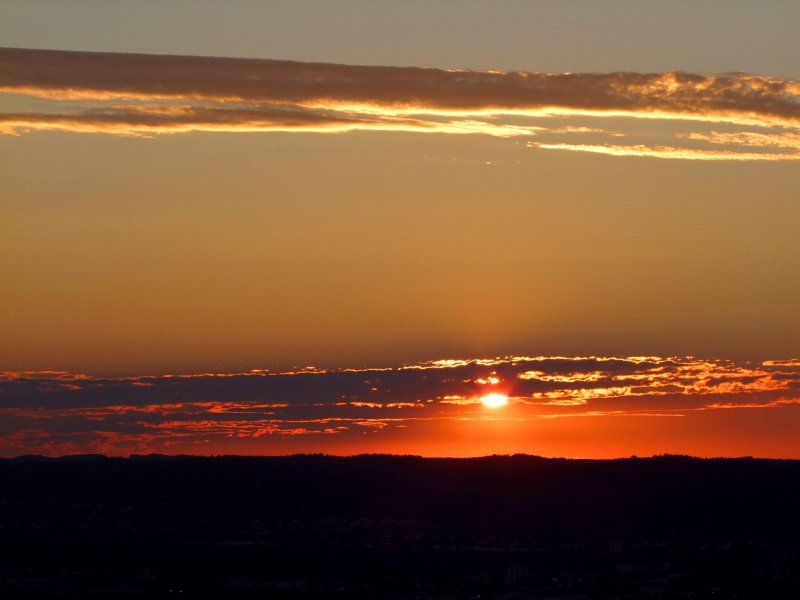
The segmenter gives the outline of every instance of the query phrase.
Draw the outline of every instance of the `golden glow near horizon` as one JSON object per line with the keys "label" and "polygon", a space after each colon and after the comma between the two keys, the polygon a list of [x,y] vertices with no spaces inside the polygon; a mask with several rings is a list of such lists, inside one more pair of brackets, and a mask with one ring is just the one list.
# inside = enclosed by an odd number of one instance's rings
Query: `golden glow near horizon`
{"label": "golden glow near horizon", "polygon": [[58,371],[0,372],[0,394],[6,400],[0,418],[6,427],[0,434],[0,455],[92,453],[119,454],[155,452],[206,454],[228,453],[253,454],[391,452],[459,456],[522,452],[547,455],[607,457],[679,452],[708,456],[750,455],[800,458],[795,429],[800,415],[800,360],[788,359],[754,363],[684,357],[533,357],[512,356],[489,359],[445,360],[376,369],[298,369],[274,372],[263,368],[243,372],[149,375],[108,378]]}
{"label": "golden glow near horizon", "polygon": [[508,396],[504,394],[496,392],[492,392],[484,395],[480,397],[480,401],[484,406],[488,408],[495,409],[502,407],[506,405],[508,401]]}

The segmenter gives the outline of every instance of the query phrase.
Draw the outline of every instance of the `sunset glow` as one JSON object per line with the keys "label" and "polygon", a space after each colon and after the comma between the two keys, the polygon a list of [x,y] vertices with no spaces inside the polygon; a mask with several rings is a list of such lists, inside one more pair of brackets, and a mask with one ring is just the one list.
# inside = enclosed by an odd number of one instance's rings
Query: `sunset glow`
{"label": "sunset glow", "polygon": [[0,598],[401,599],[485,598],[795,598],[800,580],[800,164],[800,1],[691,2],[492,0],[142,2],[1,0],[0,10],[0,532],[7,551],[0,566]]}
{"label": "sunset glow", "polygon": [[716,456],[800,457],[800,277],[800,72],[795,55],[800,4],[766,10],[738,1],[727,13],[683,3],[552,3],[358,3],[244,3],[240,11],[205,3],[188,12],[165,3],[144,3],[133,12],[95,0],[44,4],[8,1],[1,9],[0,69],[0,455],[94,453],[226,454],[371,453],[466,456],[500,453],[597,458],[670,453]]}
{"label": "sunset glow", "polygon": [[488,408],[499,408],[506,405],[508,401],[508,397],[504,394],[498,393],[490,393],[485,395],[481,396],[480,400],[482,404]]}
{"label": "sunset glow", "polygon": [[449,359],[384,368],[329,370],[307,368],[278,372],[258,368],[247,372],[151,375],[111,378],[64,372],[7,372],[0,374],[1,420],[0,455],[94,453],[125,455],[130,453],[255,454],[402,452],[405,447],[425,456],[456,456],[524,452],[554,456],[602,456],[688,452],[700,456],[732,456],[754,453],[764,456],[800,457],[795,428],[800,414],[800,363],[795,359],[751,363],[681,357],[537,357],[511,356],[486,359]]}

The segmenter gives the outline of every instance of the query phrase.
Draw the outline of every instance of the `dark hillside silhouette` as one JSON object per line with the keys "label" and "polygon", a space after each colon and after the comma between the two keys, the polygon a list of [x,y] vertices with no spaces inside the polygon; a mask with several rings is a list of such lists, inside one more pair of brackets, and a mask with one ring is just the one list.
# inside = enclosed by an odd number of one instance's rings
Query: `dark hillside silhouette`
{"label": "dark hillside silhouette", "polygon": [[800,461],[749,459],[698,459],[676,456],[603,461],[501,456],[467,459],[426,459],[410,456],[367,455],[347,458],[316,455],[284,457],[192,457],[136,456],[127,459],[85,455],[55,459],[34,457],[0,460],[0,532],[11,555],[0,568],[0,589],[9,597],[118,597],[122,595],[166,597],[179,588],[184,597],[323,597],[356,598],[403,597],[522,597],[592,592],[593,597],[636,597],[644,585],[659,591],[645,597],[671,597],[667,593],[693,593],[684,597],[709,597],[798,598],[787,590],[800,589],[800,518]]}
{"label": "dark hillside silhouette", "polygon": [[741,459],[705,460],[674,456],[606,461],[549,459],[527,456],[503,456],[468,459],[426,459],[409,456],[366,455],[348,458],[314,455],[284,457],[133,457],[126,459],[86,456],[49,459],[32,457],[0,461],[0,518],[5,525],[35,521],[62,527],[81,519],[89,506],[125,516],[126,522],[139,527],[173,528],[227,526],[252,517],[272,522],[290,519],[406,519],[432,528],[480,534],[495,533],[538,540],[588,541],[598,539],[709,539],[770,541],[800,539],[800,519],[796,518],[800,491],[800,461]]}

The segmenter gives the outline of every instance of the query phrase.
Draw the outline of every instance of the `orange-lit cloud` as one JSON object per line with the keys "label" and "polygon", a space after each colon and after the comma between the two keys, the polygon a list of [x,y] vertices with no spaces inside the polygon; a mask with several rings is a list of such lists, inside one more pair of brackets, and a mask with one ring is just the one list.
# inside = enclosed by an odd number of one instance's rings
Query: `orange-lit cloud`
{"label": "orange-lit cloud", "polygon": [[[506,72],[360,66],[268,60],[0,49],[0,92],[16,98],[35,98],[35,110],[9,110],[0,116],[0,133],[13,134],[36,130],[57,130],[128,135],[153,135],[194,131],[248,132],[289,131],[336,132],[359,130],[427,132],[535,137],[535,147],[615,155],[704,160],[796,160],[800,130],[800,81],[744,74],[699,75],[675,72],[646,74],[622,72],[602,74]],[[692,130],[669,133],[672,145],[656,139],[638,140],[640,119],[669,121],[691,126]],[[622,130],[598,127],[597,118],[622,119]],[[704,130],[711,123],[739,129],[732,131]],[[629,137],[630,143],[620,144],[618,139]]]}
{"label": "orange-lit cloud", "polygon": [[[488,359],[442,360],[391,368],[324,370],[306,368],[276,373],[260,369],[243,373],[213,373],[115,378],[98,378],[52,371],[5,373],[0,381],[0,455],[73,453],[188,452],[286,453],[293,451],[354,451],[379,448],[408,453],[426,453],[426,440],[471,434],[449,452],[460,454],[491,450],[498,444],[515,444],[510,450],[533,452],[539,447],[531,432],[546,440],[550,426],[566,417],[585,417],[574,422],[598,432],[615,430],[610,420],[646,418],[656,436],[660,417],[702,418],[703,428],[678,435],[696,435],[695,442],[717,447],[737,442],[737,432],[722,416],[737,413],[744,428],[755,411],[775,414],[775,429],[800,426],[800,361],[793,359],[748,363],[679,357],[535,357],[513,356]],[[491,409],[481,403],[487,394],[505,398],[502,407]],[[475,446],[474,438],[489,433],[498,436]]]}
{"label": "orange-lit cloud", "polygon": [[549,144],[543,143],[530,145],[546,149],[594,153],[615,156],[624,156],[687,160],[724,161],[734,160],[741,161],[765,161],[800,160],[800,153],[793,154],[785,153],[723,151],[683,148],[667,146],[648,146],[640,144],[633,145],[591,144]]}

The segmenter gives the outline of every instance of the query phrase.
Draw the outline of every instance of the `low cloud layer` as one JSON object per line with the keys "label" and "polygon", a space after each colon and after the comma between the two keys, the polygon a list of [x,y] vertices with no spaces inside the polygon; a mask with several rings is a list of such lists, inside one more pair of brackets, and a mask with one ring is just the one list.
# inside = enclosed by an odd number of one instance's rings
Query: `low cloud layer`
{"label": "low cloud layer", "polygon": [[[705,160],[795,160],[800,158],[800,82],[745,74],[699,75],[684,73],[616,73],[598,74],[461,71],[404,67],[375,67],[268,60],[0,49],[0,93],[20,104],[19,98],[29,98],[25,110],[5,110],[0,116],[0,132],[15,135],[34,130],[57,130],[149,136],[190,131],[254,132],[283,131],[337,132],[367,130],[481,134],[506,137],[527,136],[535,147],[614,155]],[[657,140],[641,120],[666,120],[676,125]],[[610,132],[602,124],[610,117],[623,127]]]}
{"label": "low cloud layer", "polygon": [[[506,357],[482,360],[443,360],[394,368],[323,371],[310,368],[281,373],[257,370],[246,373],[223,373],[106,378],[60,372],[8,372],[0,375],[0,446],[4,457],[31,453],[53,455],[94,452],[118,454],[157,452],[196,452],[285,453],[293,450],[360,449],[365,435],[394,439],[406,435],[406,452],[415,452],[415,441],[434,430],[445,436],[460,424],[511,423],[522,433],[537,423],[538,431],[561,419],[635,418],[672,419],[703,413],[792,409],[791,418],[797,419],[800,408],[800,360],[774,360],[756,364],[686,358],[630,357],[624,358]],[[508,396],[508,404],[495,410],[480,402],[488,393]]]}

